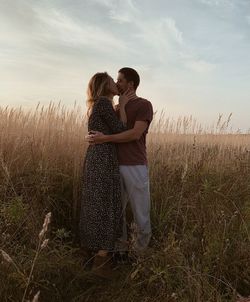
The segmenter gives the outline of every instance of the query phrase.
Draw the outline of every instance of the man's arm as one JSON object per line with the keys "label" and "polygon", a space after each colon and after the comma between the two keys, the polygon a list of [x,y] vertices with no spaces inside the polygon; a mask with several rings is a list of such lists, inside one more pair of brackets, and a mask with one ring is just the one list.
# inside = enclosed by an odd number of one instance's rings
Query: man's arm
{"label": "man's arm", "polygon": [[[131,129],[117,134],[107,135],[106,135],[99,133],[87,136],[87,140],[91,143],[98,144],[110,142],[117,143],[123,143],[132,141],[137,140],[139,140],[142,135],[147,128],[148,126],[148,122],[144,121],[136,121],[134,126],[135,127]],[[91,133],[95,133],[94,131]]]}

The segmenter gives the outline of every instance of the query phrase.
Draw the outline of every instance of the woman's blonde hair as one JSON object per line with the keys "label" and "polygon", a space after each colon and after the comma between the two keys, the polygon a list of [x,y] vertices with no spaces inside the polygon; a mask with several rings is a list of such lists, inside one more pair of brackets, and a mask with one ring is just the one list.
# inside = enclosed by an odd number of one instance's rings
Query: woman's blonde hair
{"label": "woman's blonde hair", "polygon": [[88,108],[87,112],[87,116],[89,117],[91,113],[94,104],[97,99],[101,96],[109,96],[110,94],[110,77],[107,72],[99,72],[101,73],[97,73],[90,79],[87,90],[87,108]]}

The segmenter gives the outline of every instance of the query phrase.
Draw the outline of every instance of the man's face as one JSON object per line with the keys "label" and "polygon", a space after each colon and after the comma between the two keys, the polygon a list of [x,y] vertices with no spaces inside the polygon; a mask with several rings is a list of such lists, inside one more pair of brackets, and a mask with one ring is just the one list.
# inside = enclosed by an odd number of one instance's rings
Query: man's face
{"label": "man's face", "polygon": [[127,81],[122,73],[118,73],[117,82],[117,86],[120,94],[124,93],[129,87],[130,89],[131,84],[132,83]]}

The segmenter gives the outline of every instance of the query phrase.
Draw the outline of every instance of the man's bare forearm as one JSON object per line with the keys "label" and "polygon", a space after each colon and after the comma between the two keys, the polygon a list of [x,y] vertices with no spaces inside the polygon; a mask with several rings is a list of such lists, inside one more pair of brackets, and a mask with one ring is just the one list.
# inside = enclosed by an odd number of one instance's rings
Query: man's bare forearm
{"label": "man's bare forearm", "polygon": [[105,143],[106,142],[121,143],[128,142],[136,140],[140,139],[139,138],[137,134],[134,130],[135,129],[132,129],[125,131],[121,133],[110,135],[105,135],[103,139]]}

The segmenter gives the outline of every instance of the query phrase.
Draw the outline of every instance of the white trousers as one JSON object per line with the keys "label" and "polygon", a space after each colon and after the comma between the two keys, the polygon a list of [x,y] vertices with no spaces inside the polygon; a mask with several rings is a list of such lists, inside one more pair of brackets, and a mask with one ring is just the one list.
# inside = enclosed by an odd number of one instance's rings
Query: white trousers
{"label": "white trousers", "polygon": [[124,244],[127,240],[126,208],[128,202],[130,202],[135,224],[135,241],[133,247],[136,251],[141,251],[147,248],[152,234],[151,230],[150,213],[150,193],[149,182],[148,167],[145,165],[120,165],[121,185],[122,196],[123,212],[123,234],[118,245],[118,250],[127,250],[126,245]]}

